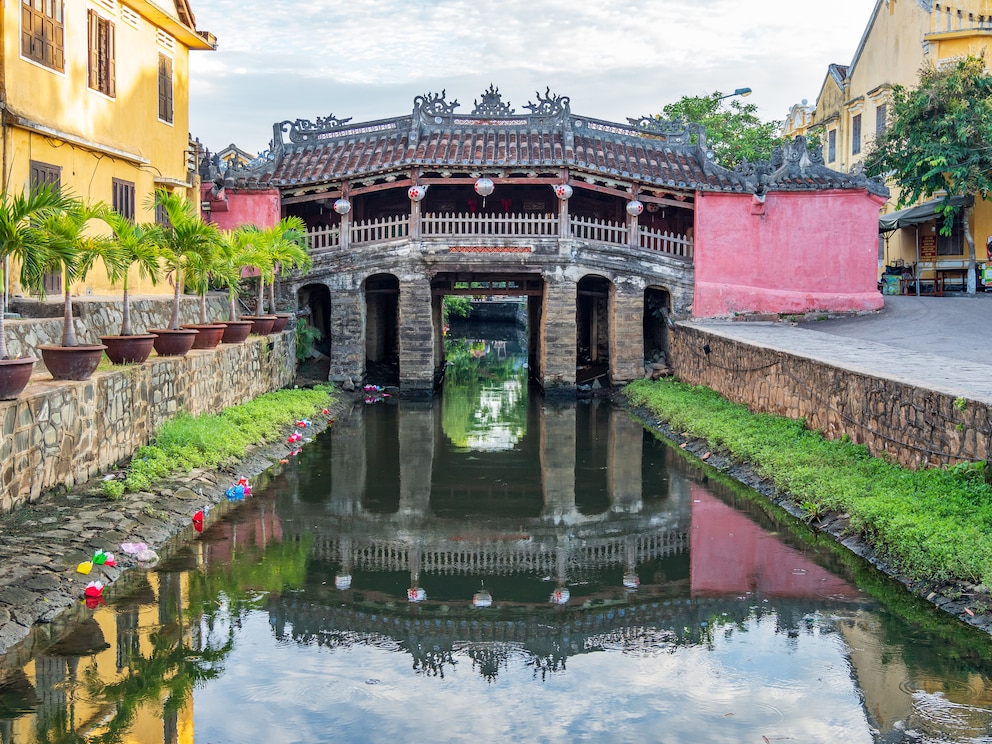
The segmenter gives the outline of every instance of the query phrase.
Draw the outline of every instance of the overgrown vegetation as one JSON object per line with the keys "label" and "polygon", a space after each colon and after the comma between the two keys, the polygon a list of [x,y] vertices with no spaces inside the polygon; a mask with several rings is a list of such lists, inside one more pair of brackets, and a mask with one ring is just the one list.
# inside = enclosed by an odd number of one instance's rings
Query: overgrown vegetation
{"label": "overgrown vegetation", "polygon": [[[123,481],[124,491],[131,492],[150,490],[158,480],[199,467],[218,467],[236,458],[243,457],[249,446],[275,441],[280,438],[286,425],[300,419],[310,417],[333,401],[334,388],[328,384],[308,389],[289,389],[274,391],[242,404],[228,408],[217,414],[205,414],[194,417],[184,413],[163,425],[153,443],[139,449],[132,459]],[[104,481],[103,491],[110,498],[121,498],[119,481]]]}
{"label": "overgrown vegetation", "polygon": [[820,433],[806,429],[803,422],[748,411],[743,405],[731,403],[709,389],[666,380],[655,382],[640,380],[629,385],[625,393],[633,404],[645,406],[679,432],[694,438],[702,438],[737,461],[749,463],[779,491],[800,505],[813,504],[818,513],[835,512],[849,514],[851,527],[873,545],[877,552],[914,581],[942,582],[956,580],[992,584],[992,489],[984,478],[982,463],[967,463],[945,468],[912,471],[868,455],[866,447],[846,441],[826,440]]}

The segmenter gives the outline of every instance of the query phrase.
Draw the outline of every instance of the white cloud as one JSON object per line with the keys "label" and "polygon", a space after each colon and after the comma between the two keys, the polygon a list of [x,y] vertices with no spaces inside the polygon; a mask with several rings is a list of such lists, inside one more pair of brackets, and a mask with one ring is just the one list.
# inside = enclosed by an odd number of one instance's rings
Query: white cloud
{"label": "white cloud", "polygon": [[233,141],[252,151],[266,146],[274,121],[334,114],[361,121],[407,114],[415,95],[444,88],[467,109],[491,81],[517,110],[545,86],[571,99],[574,112],[612,120],[654,112],[679,97],[747,86],[755,90],[752,99],[765,119],[783,119],[792,103],[816,97],[829,62],[849,63],[874,3],[870,0],[809,1],[767,0],[757,13],[754,5],[733,0],[607,0],[580,4],[570,0],[503,0],[498,4],[467,0],[365,0],[356,3],[322,0],[312,2],[201,0],[194,5],[198,26],[218,35],[220,50],[192,54],[191,131],[213,149]]}

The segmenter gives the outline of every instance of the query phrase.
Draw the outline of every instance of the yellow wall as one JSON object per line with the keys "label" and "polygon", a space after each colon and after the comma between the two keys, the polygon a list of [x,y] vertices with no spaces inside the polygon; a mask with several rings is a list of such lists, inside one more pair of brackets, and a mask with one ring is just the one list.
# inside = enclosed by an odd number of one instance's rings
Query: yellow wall
{"label": "yellow wall", "polygon": [[[145,207],[156,186],[187,191],[190,199],[199,198],[195,174],[187,171],[189,64],[189,49],[210,49],[209,43],[181,22],[174,3],[154,4],[141,0],[121,4],[116,0],[66,0],[64,13],[64,72],[57,71],[21,56],[21,0],[1,0],[3,13],[2,66],[3,95],[6,105],[3,122],[3,180],[8,190],[17,191],[28,186],[30,160],[62,167],[61,187],[77,197],[112,204],[112,178],[134,182],[137,221],[153,221],[154,211]],[[87,11],[92,8],[115,26],[116,95],[112,98],[88,87],[88,53]],[[158,68],[160,51],[173,59],[173,122],[167,123],[158,119]],[[85,282],[73,287],[73,293],[108,293],[111,287],[102,270],[96,267]],[[133,293],[169,293],[168,283],[160,282],[157,288],[133,275],[130,286]],[[175,42],[170,46],[159,39],[162,32]],[[13,293],[20,289],[12,282]]]}
{"label": "yellow wall", "polygon": [[[951,7],[952,15],[949,30],[946,11],[948,4],[942,2],[939,14],[937,4],[915,0],[877,0],[842,84],[828,72],[818,97],[811,130],[820,131],[826,160],[829,130],[837,131],[837,159],[828,166],[843,172],[858,168],[869,151],[875,134],[877,107],[891,102],[891,87],[896,84],[911,88],[917,84],[919,70],[926,64],[935,64],[968,54],[984,54],[987,62],[992,65],[992,31],[981,29],[979,19],[992,17],[992,0],[956,0]],[[986,240],[992,235],[992,205],[979,201],[976,205],[971,224],[978,261],[986,260]],[[894,232],[889,238],[885,259],[888,263],[900,258],[910,263],[915,261],[916,249],[915,230],[906,229]],[[861,153],[852,153],[852,125],[854,114],[861,115]],[[895,189],[882,212],[896,211],[898,194]],[[934,225],[928,225],[921,229],[929,230]]]}

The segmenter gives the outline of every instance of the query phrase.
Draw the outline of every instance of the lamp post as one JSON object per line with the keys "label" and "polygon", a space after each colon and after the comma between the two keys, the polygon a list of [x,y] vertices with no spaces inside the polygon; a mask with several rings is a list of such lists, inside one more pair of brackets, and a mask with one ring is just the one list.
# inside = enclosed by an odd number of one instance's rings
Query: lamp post
{"label": "lamp post", "polygon": [[752,93],[752,89],[748,87],[734,89],[732,93],[720,96],[715,100],[721,100],[732,97],[737,96],[745,97],[750,95]]}

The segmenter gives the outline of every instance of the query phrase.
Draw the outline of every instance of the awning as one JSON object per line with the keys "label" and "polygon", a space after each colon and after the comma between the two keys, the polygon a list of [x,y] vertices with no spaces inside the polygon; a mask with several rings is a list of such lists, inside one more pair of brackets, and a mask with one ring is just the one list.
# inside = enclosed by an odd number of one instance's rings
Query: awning
{"label": "awning", "polygon": [[[942,206],[945,198],[939,197],[915,206],[879,216],[879,233],[890,232],[900,228],[917,225],[931,221],[938,216],[938,207]],[[950,198],[951,205],[958,206],[971,206],[974,201],[973,196],[955,196]]]}

